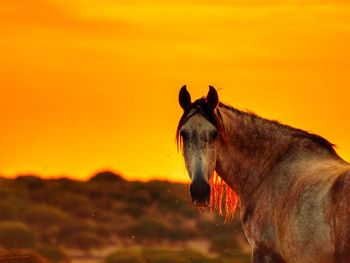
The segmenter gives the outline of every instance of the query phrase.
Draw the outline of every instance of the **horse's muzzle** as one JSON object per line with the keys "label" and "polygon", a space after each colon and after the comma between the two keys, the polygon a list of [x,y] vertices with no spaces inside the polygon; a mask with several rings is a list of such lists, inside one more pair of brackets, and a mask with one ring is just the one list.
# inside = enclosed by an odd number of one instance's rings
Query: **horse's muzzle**
{"label": "horse's muzzle", "polygon": [[210,196],[210,185],[206,182],[203,180],[195,180],[191,183],[190,188],[190,192],[193,204],[197,207],[207,207],[209,206]]}

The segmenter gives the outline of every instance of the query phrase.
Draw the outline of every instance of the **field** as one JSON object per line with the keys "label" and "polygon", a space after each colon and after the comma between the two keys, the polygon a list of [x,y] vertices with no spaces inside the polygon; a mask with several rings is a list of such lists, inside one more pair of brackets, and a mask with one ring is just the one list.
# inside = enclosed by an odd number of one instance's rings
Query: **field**
{"label": "field", "polygon": [[119,175],[107,171],[96,174],[87,181],[77,181],[65,178],[57,179],[43,179],[33,175],[19,176],[14,179],[0,178],[0,262],[17,262],[88,263],[123,263],[127,262],[142,263],[189,263],[204,262],[238,263],[249,262],[249,249],[238,219],[225,223],[223,217],[209,211],[201,212],[195,209],[190,202],[187,185],[162,181],[139,182],[125,180]]}

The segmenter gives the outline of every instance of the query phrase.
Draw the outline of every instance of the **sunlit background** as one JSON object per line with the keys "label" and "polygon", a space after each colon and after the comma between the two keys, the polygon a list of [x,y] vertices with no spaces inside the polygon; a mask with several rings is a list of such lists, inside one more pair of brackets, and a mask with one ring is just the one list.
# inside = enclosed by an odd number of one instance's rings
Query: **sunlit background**
{"label": "sunlit background", "polygon": [[86,179],[97,170],[108,169],[120,172],[127,178],[144,180],[156,178],[178,181],[188,180],[175,143],[175,129],[182,112],[177,102],[178,89],[185,83],[194,98],[206,95],[209,83],[218,89],[221,100],[241,109],[249,109],[264,117],[271,118],[321,135],[338,145],[338,151],[343,158],[350,160],[350,120],[349,116],[350,74],[350,7],[345,1],[229,0],[191,0],[187,1],[155,0],[149,1],[131,0],[1,0],[0,5],[0,173],[4,176],[33,173],[44,177],[67,176],[79,179]]}

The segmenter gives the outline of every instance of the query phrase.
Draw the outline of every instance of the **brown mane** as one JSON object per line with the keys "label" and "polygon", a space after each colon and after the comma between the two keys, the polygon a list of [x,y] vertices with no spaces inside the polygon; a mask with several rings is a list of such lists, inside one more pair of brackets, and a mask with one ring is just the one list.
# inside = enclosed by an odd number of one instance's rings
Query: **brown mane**
{"label": "brown mane", "polygon": [[253,120],[263,120],[268,122],[272,125],[283,128],[289,130],[292,134],[294,138],[306,138],[312,141],[332,153],[336,154],[334,147],[336,147],[336,145],[330,142],[322,136],[312,133],[306,131],[301,129],[295,128],[291,126],[283,124],[278,121],[274,120],[268,120],[263,118],[252,112],[241,111],[231,106],[227,105],[223,103],[220,103],[220,107],[224,108],[237,114],[243,116],[248,116]]}

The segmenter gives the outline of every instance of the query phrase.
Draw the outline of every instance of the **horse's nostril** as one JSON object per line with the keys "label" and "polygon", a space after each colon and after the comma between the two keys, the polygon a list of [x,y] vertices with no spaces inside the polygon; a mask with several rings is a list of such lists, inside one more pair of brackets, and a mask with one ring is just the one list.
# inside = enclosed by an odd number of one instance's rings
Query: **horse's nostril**
{"label": "horse's nostril", "polygon": [[194,184],[191,184],[190,187],[190,192],[191,196],[196,196],[198,193],[197,188],[192,185]]}
{"label": "horse's nostril", "polygon": [[210,196],[210,187],[208,183],[203,180],[195,180],[197,181],[193,181],[190,186],[190,193],[192,197],[192,199],[194,199],[201,202],[204,201],[208,200]]}

